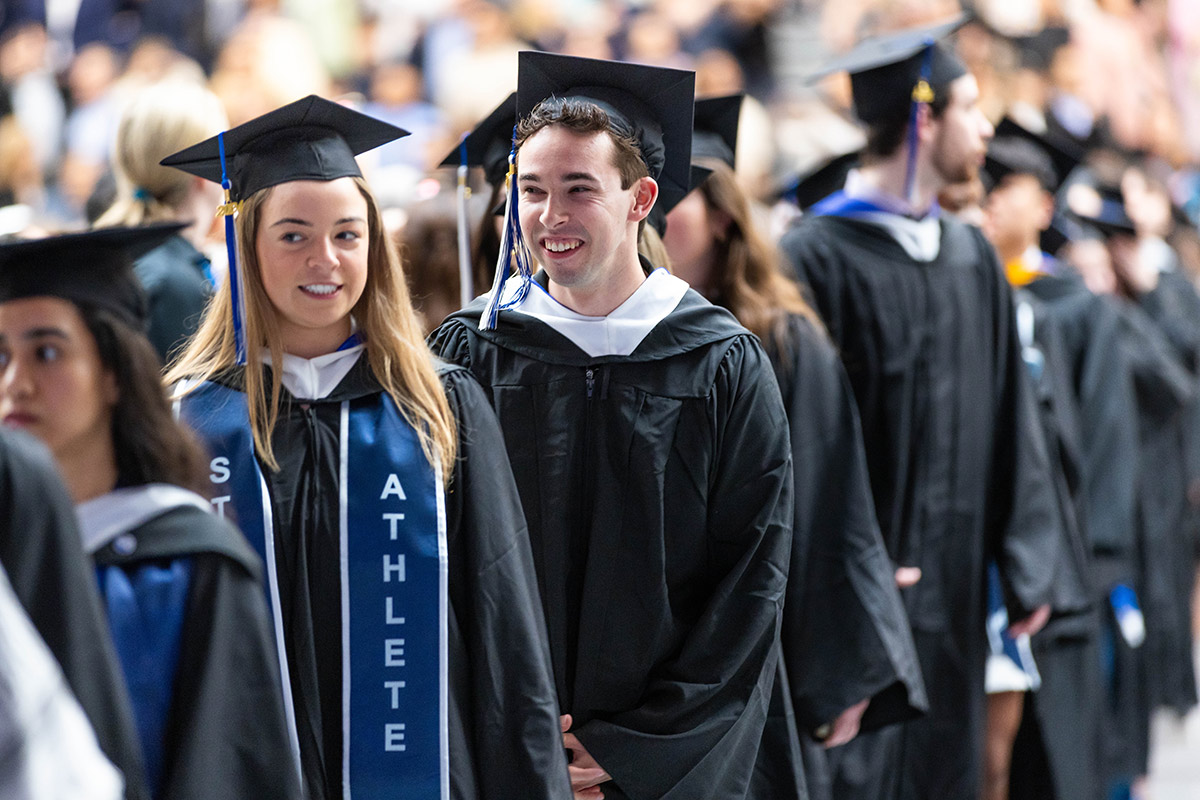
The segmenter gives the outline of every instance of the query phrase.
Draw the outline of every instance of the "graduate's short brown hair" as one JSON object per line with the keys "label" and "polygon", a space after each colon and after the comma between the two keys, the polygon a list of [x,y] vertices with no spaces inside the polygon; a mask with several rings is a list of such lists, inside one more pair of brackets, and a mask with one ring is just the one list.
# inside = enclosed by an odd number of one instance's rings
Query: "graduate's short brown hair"
{"label": "graduate's short brown hair", "polygon": [[518,150],[532,136],[547,127],[558,125],[580,134],[608,133],[614,142],[614,165],[621,176],[621,189],[628,189],[639,179],[651,175],[641,152],[638,140],[617,131],[606,112],[599,105],[580,99],[551,97],[537,104],[527,117],[518,122],[516,134],[516,146]]}
{"label": "graduate's short brown hair", "polygon": [[[905,112],[873,123],[867,127],[867,141],[863,149],[863,155],[867,158],[886,158],[896,153],[904,142],[909,130],[909,113]],[[938,92],[929,106],[931,117],[937,119],[943,114],[949,103],[949,91]]]}

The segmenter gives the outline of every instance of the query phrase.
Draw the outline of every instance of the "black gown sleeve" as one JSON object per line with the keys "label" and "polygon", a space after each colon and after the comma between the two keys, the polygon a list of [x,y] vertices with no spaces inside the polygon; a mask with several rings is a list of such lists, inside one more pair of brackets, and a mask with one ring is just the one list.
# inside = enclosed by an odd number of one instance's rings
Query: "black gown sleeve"
{"label": "black gown sleeve", "polygon": [[[287,732],[276,652],[260,576],[245,564],[215,553],[195,554],[174,694],[167,722],[163,797],[175,800],[228,797],[286,800],[300,797],[297,769]],[[202,512],[187,515],[189,526],[224,526],[220,520]],[[248,547],[244,545],[246,561],[258,562]],[[223,535],[241,535],[227,529]]]}
{"label": "black gown sleeve", "polygon": [[[585,748],[610,774],[623,795],[636,800],[744,797],[764,728],[777,662],[777,641],[791,549],[792,469],[785,414],[768,360],[756,341],[744,334],[728,347],[707,402],[714,439],[713,465],[708,487],[707,530],[695,534],[707,537],[710,563],[724,570],[714,575],[714,589],[699,608],[679,610],[692,617],[691,629],[672,657],[648,667],[639,706],[580,724],[574,731]],[[662,513],[671,514],[669,497]]]}
{"label": "black gown sleeve", "polygon": [[476,380],[463,369],[446,369],[442,379],[458,424],[458,456],[447,494],[447,510],[452,640],[451,662],[458,656],[457,683],[451,692],[451,756],[452,784],[463,788],[463,796],[500,799],[571,798],[545,626],[526,525],[502,436],[492,410]]}
{"label": "black gown sleeve", "polygon": [[142,800],[149,797],[132,710],[99,597],[92,565],[82,549],[74,509],[48,452],[40,444],[23,435],[0,433],[0,559],[18,598],[56,659],[93,727],[102,750],[124,774],[128,800]]}
{"label": "black gown sleeve", "polygon": [[1024,362],[1017,332],[1013,294],[994,251],[976,228],[968,229],[980,254],[979,268],[987,270],[994,286],[990,319],[994,320],[995,371],[994,385],[1000,388],[994,401],[991,477],[987,520],[991,546],[987,554],[997,562],[1009,617],[1013,622],[1024,619],[1038,607],[1051,602],[1054,577],[1058,569],[1065,535],[1061,529],[1051,467],[1028,367]]}
{"label": "black gown sleeve", "polygon": [[798,724],[810,734],[856,702],[871,698],[861,725],[865,731],[912,718],[929,706],[909,626],[875,514],[860,428],[852,393],[836,352],[822,333],[798,316],[790,321],[787,351],[772,353],[788,413],[795,472],[794,537],[788,596],[784,609],[783,647]]}

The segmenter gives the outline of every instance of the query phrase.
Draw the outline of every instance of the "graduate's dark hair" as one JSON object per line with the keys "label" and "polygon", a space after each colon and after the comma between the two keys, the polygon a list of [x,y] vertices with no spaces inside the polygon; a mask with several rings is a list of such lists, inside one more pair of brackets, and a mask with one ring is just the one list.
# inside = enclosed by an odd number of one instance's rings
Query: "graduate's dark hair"
{"label": "graduate's dark hair", "polygon": [[[878,159],[887,158],[895,154],[904,142],[908,133],[909,116],[907,112],[881,121],[868,127],[866,132],[867,140],[863,150],[863,159]],[[931,116],[936,119],[944,113],[949,103],[949,86],[937,92],[929,107]]]}
{"label": "graduate's dark hair", "polygon": [[102,365],[113,377],[118,389],[118,398],[112,413],[112,437],[119,487],[136,486],[152,483],[168,483],[203,493],[207,493],[207,458],[197,439],[183,424],[176,420],[162,383],[160,358],[147,337],[109,312],[90,305],[79,305],[79,309],[84,322],[96,343]]}
{"label": "graduate's dark hair", "polygon": [[[586,100],[551,97],[539,103],[517,126],[515,139],[519,157],[519,148],[532,136],[543,129],[555,125],[561,126],[579,134],[608,133],[614,144],[613,164],[621,177],[621,188],[626,191],[639,179],[650,176],[649,169],[642,155],[640,143],[637,139],[616,129],[607,113],[599,106]],[[638,224],[639,240],[646,228],[646,219],[641,219]]]}
{"label": "graduate's dark hair", "polygon": [[793,314],[805,317],[819,330],[825,329],[814,309],[805,300],[799,286],[786,276],[782,268],[778,249],[759,231],[752,218],[749,202],[732,169],[720,159],[702,158],[694,162],[713,171],[698,188],[711,212],[721,213],[728,221],[723,234],[714,238],[712,294],[708,300],[731,311],[741,324],[757,336],[763,343],[779,352],[787,352],[787,317]]}

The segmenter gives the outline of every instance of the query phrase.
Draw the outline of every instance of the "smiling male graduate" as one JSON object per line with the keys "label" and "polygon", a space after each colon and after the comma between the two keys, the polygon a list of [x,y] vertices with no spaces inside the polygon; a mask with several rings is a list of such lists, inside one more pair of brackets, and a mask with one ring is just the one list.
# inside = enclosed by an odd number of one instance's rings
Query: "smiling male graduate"
{"label": "smiling male graduate", "polygon": [[639,232],[655,203],[688,191],[694,78],[690,72],[529,52],[520,54],[515,182],[508,231],[519,265],[541,264],[537,275],[519,274],[449,319],[430,338],[436,353],[468,367],[489,391],[502,427],[531,534],[575,796],[615,798],[745,798],[763,729],[778,655],[776,643],[790,555],[792,470],[785,412],[768,360],[753,335],[665,270],[638,257]]}

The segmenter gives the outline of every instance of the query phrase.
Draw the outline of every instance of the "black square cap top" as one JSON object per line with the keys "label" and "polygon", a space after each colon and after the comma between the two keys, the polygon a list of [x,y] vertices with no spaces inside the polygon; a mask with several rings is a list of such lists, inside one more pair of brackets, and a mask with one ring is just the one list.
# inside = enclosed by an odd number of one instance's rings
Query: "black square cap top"
{"label": "black square cap top", "polygon": [[989,189],[995,189],[1006,176],[1017,174],[1035,177],[1043,190],[1052,193],[1056,191],[1060,182],[1059,175],[1047,151],[1028,139],[1016,136],[997,136],[989,144],[984,167],[984,171],[991,184]]}
{"label": "black square cap top", "polygon": [[806,211],[820,201],[844,187],[849,172],[857,166],[863,151],[857,149],[823,159],[812,166],[808,171],[783,182],[778,191],[780,199],[794,201],[801,211]]}
{"label": "black square cap top", "polygon": [[870,125],[906,116],[928,57],[928,83],[936,98],[955,80],[967,73],[965,65],[942,40],[967,22],[966,15],[958,15],[948,20],[932,25],[902,30],[865,39],[849,51],[831,61],[811,77],[815,79],[843,70],[850,74],[855,111],[863,122]]}
{"label": "black square cap top", "polygon": [[513,132],[517,117],[516,104],[516,94],[514,91],[503,101],[466,136],[464,141],[444,158],[438,166],[455,167],[461,163],[461,147],[466,146],[466,164],[483,168],[488,183],[495,187],[503,182],[508,168],[508,157],[511,151]]}
{"label": "black square cap top", "polygon": [[142,330],[147,313],[145,296],[132,268],[134,261],[187,226],[179,222],[130,228],[108,228],[36,239],[12,239],[0,242],[0,303],[26,298],[47,296],[61,298],[78,305],[89,305],[107,310],[135,329]]}
{"label": "black square cap top", "polygon": [[222,164],[219,137],[213,137],[167,157],[160,162],[217,183],[226,175],[231,183],[231,199],[241,200],[264,188],[295,180],[326,181],[349,176],[362,176],[354,156],[407,135],[407,131],[329,100],[310,95],[230,129],[223,134],[225,165]]}
{"label": "black square cap top", "polygon": [[534,51],[521,51],[518,58],[517,115],[523,119],[541,102],[551,100],[579,100],[597,105],[608,114],[612,128],[637,140],[650,175],[659,183],[660,202],[677,202],[689,192],[695,75],[691,71],[604,60],[559,55]]}
{"label": "black square cap top", "polygon": [[702,99],[695,101],[692,146],[692,160],[707,158],[722,161],[732,169],[735,168],[735,161],[739,121],[744,94],[736,94],[726,96]]}
{"label": "black square cap top", "polygon": [[1052,132],[1038,133],[1019,123],[1011,117],[1005,116],[995,127],[995,139],[1018,137],[1027,140],[1046,153],[1052,164],[1059,183],[1063,183],[1075,168],[1084,160],[1086,153],[1078,144]]}

